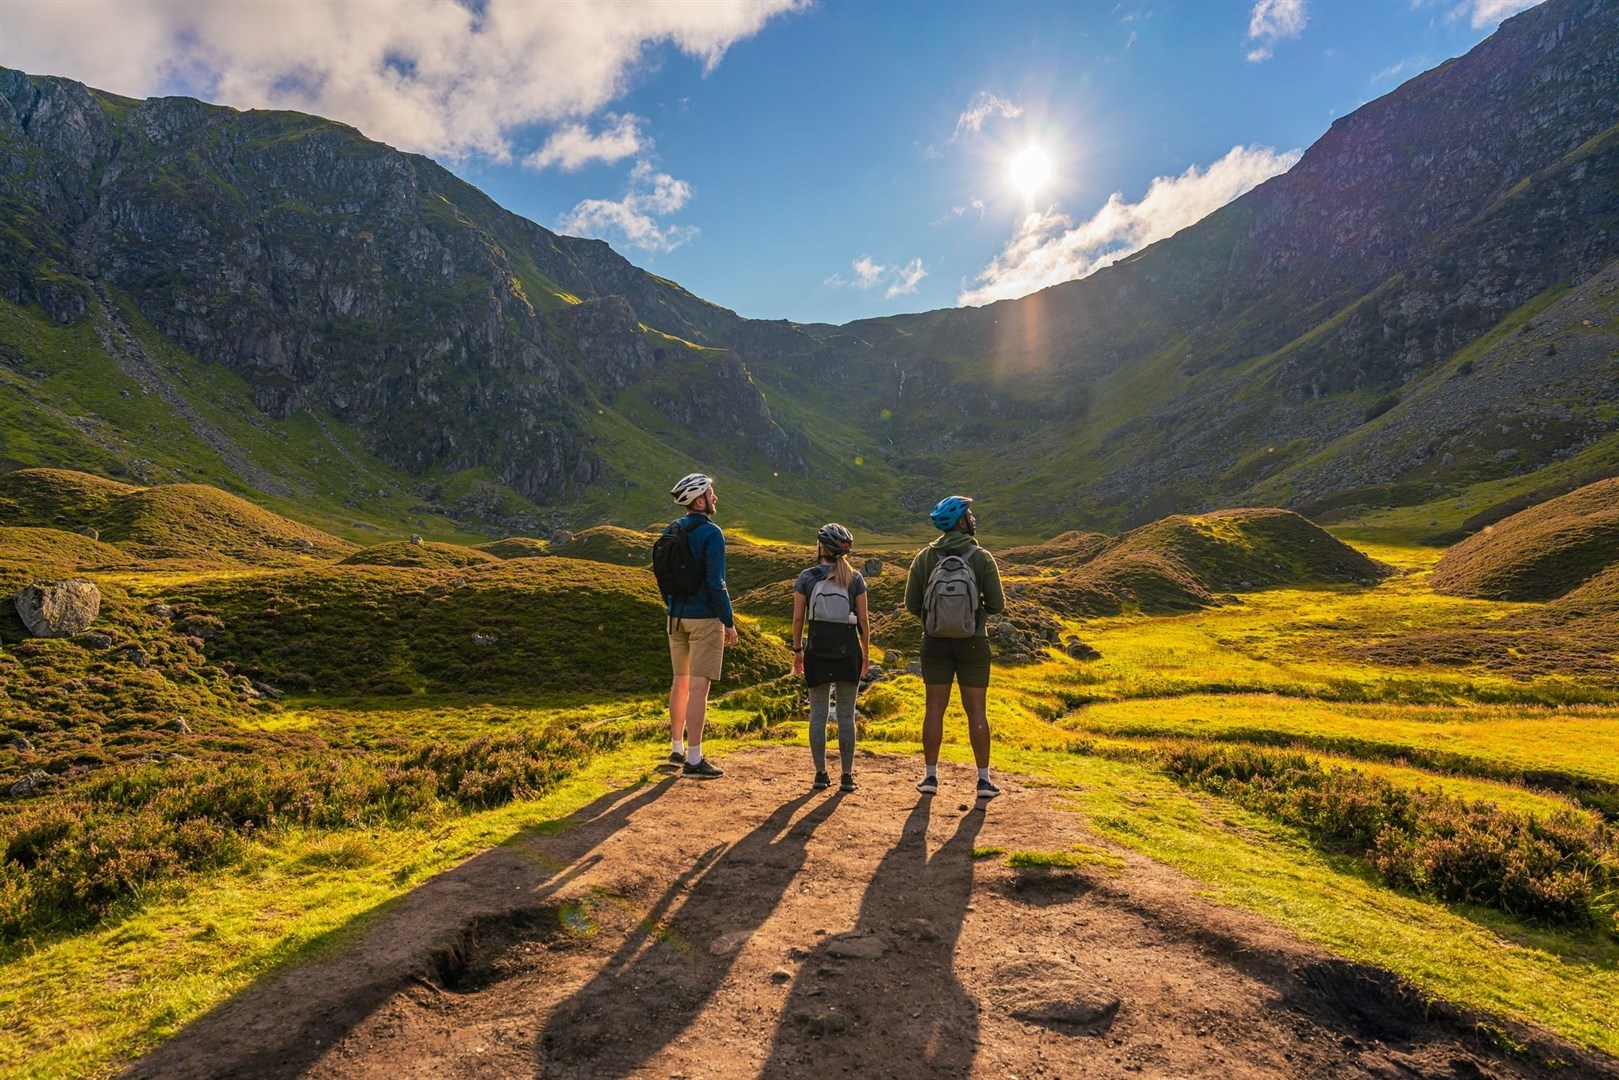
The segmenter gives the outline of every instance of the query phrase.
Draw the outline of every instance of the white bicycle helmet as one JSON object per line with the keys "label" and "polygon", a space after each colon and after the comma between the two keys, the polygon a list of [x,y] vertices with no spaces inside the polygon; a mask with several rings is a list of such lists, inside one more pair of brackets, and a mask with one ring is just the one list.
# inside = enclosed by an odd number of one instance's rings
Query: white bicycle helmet
{"label": "white bicycle helmet", "polygon": [[692,473],[682,478],[675,484],[670,493],[671,497],[680,505],[687,506],[712,488],[713,481],[706,474]]}

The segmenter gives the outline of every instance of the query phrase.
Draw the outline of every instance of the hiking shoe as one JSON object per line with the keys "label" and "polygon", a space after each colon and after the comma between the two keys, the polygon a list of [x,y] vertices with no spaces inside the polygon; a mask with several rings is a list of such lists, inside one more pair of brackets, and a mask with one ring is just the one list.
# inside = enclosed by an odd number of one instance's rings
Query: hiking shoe
{"label": "hiking shoe", "polygon": [[685,753],[677,751],[671,751],[667,759],[669,763],[673,764],[684,765],[685,761]]}
{"label": "hiking shoe", "polygon": [[723,776],[723,771],[711,763],[708,759],[705,758],[694,764],[686,762],[681,773],[684,777],[700,779],[713,779]]}
{"label": "hiking shoe", "polygon": [[922,780],[918,781],[915,786],[918,792],[925,795],[933,795],[937,793],[938,788],[938,784],[936,776],[925,776]]}
{"label": "hiking shoe", "polygon": [[841,777],[839,788],[841,792],[853,792],[857,790],[857,786],[852,775],[848,773],[844,773]]}
{"label": "hiking shoe", "polygon": [[816,790],[821,790],[826,788],[831,784],[827,773],[823,771],[819,771],[815,773],[812,788]]}
{"label": "hiking shoe", "polygon": [[976,795],[978,799],[982,800],[991,799],[1001,794],[1001,789],[988,779],[982,779],[977,782]]}

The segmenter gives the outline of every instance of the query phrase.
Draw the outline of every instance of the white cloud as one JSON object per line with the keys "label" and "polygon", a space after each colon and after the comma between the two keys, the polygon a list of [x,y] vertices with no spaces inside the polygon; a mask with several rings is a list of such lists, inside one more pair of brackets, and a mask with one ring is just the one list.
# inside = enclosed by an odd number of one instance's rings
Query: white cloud
{"label": "white cloud", "polygon": [[1490,28],[1510,16],[1538,5],[1544,0],[1467,0],[1454,10],[1469,17],[1471,25],[1474,29]]}
{"label": "white cloud", "polygon": [[605,117],[610,126],[593,135],[585,124],[574,123],[565,125],[552,133],[541,148],[524,158],[523,164],[532,168],[541,169],[555,165],[566,171],[576,171],[594,160],[610,164],[650,149],[653,143],[640,130],[641,119],[632,114],[620,115],[610,113]]}
{"label": "white cloud", "polygon": [[1088,220],[1078,223],[1055,207],[1027,215],[1005,247],[957,298],[960,305],[976,305],[1022,296],[1060,282],[1084,277],[1192,224],[1266,180],[1290,168],[1299,159],[1300,151],[1279,153],[1270,148],[1237,146],[1207,168],[1191,167],[1177,177],[1156,177],[1139,203],[1129,203],[1117,192]]}
{"label": "white cloud", "polygon": [[489,0],[479,6],[450,0],[248,0],[236,3],[179,3],[166,0],[7,0],[0,63],[37,73],[66,75],[118,93],[141,96],[187,88],[230,106],[298,109],[338,119],[397,147],[452,158],[478,153],[509,161],[518,129],[590,116],[625,93],[658,47],[667,45],[713,69],[732,45],[756,33],[774,16],[803,7],[803,0],[628,0],[605,5],[584,0]]}
{"label": "white cloud", "polygon": [[965,134],[976,134],[981,130],[985,122],[995,116],[1007,119],[1015,119],[1022,114],[1022,107],[987,91],[979,91],[959,117],[951,141],[955,141]]}
{"label": "white cloud", "polygon": [[862,255],[851,263],[852,277],[847,277],[838,272],[826,278],[823,285],[849,287],[866,290],[885,285],[885,297],[890,298],[903,294],[915,293],[919,284],[928,274],[920,257],[913,258],[902,266],[895,266],[879,263],[867,255]]}
{"label": "white cloud", "polygon": [[649,162],[641,160],[633,167],[625,194],[620,200],[586,199],[558,219],[558,227],[561,232],[604,239],[621,237],[630,245],[646,251],[667,252],[690,242],[699,233],[696,227],[660,224],[656,217],[677,212],[691,199],[691,184],[664,173],[655,172]]}
{"label": "white cloud", "polygon": [[921,281],[927,274],[921,257],[912,259],[896,272],[895,279],[885,291],[885,298],[891,299],[902,294],[914,294]]}
{"label": "white cloud", "polygon": [[1247,38],[1252,45],[1245,55],[1249,62],[1261,62],[1273,56],[1275,42],[1295,37],[1302,33],[1307,23],[1305,0],[1257,0],[1250,12],[1250,23]]}
{"label": "white cloud", "polygon": [[976,211],[981,220],[985,211],[985,202],[981,198],[973,197],[966,203],[953,205],[949,211],[929,224],[936,226],[944,224],[963,218],[969,209]]}

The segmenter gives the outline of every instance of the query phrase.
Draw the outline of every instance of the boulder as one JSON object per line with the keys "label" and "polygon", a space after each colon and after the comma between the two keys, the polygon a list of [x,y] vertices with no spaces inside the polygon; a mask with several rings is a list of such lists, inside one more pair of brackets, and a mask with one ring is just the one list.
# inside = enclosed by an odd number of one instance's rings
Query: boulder
{"label": "boulder", "polygon": [[92,540],[99,540],[99,531],[93,527],[87,526],[83,526],[75,531],[80,535],[86,537]]}
{"label": "boulder", "polygon": [[922,675],[922,664],[918,661],[913,661],[906,665],[906,673],[919,677]]}
{"label": "boulder", "polygon": [[184,716],[177,715],[172,718],[170,723],[180,734],[191,734],[192,730],[188,722]]}
{"label": "boulder", "polygon": [[550,536],[550,544],[553,546],[559,546],[568,544],[573,538],[573,534],[568,530],[557,530]]}
{"label": "boulder", "polygon": [[50,775],[42,770],[32,770],[10,786],[7,793],[12,797],[25,797],[35,793],[50,782]]}
{"label": "boulder", "polygon": [[1097,650],[1081,641],[1075,639],[1067,645],[1066,652],[1069,657],[1080,660],[1094,660],[1100,658],[1100,654]]}
{"label": "boulder", "polygon": [[35,748],[31,741],[22,735],[17,735],[10,744],[14,750],[20,753],[28,752],[32,752]]}
{"label": "boulder", "polygon": [[82,579],[69,579],[64,581],[37,583],[22,589],[14,599],[16,610],[30,633],[39,637],[71,637],[85,630],[99,614],[100,591],[93,583]]}
{"label": "boulder", "polygon": [[173,610],[171,606],[161,602],[156,602],[148,606],[147,611],[157,618],[166,619],[172,618],[173,614]]}
{"label": "boulder", "polygon": [[293,546],[295,550],[306,552],[313,550],[315,546],[312,541],[301,537],[293,540]]}
{"label": "boulder", "polygon": [[861,569],[862,575],[867,578],[881,576],[883,569],[883,564],[881,560],[876,558],[868,558],[863,563]]}

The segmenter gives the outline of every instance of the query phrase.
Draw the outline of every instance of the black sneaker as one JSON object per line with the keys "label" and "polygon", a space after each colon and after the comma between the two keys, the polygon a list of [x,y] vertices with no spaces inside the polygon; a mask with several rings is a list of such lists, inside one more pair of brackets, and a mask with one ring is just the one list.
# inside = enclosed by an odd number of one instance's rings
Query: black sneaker
{"label": "black sneaker", "polygon": [[713,779],[723,776],[723,771],[711,763],[708,759],[705,758],[694,764],[690,763],[685,764],[682,771],[684,777],[700,779]]}
{"label": "black sneaker", "polygon": [[918,781],[915,786],[917,791],[924,795],[936,795],[938,788],[938,784],[936,776],[925,776],[922,780]]}
{"label": "black sneaker", "polygon": [[815,773],[812,788],[816,790],[821,790],[826,788],[831,784],[827,773],[823,771],[819,771]]}
{"label": "black sneaker", "polygon": [[845,773],[841,777],[839,788],[841,792],[853,792],[857,790],[857,786],[851,774]]}
{"label": "black sneaker", "polygon": [[684,765],[686,759],[684,752],[675,751],[671,751],[667,759],[669,763],[673,764]]}
{"label": "black sneaker", "polygon": [[1001,794],[1001,789],[990,780],[986,779],[981,779],[977,782],[976,795],[978,799],[985,800],[994,798]]}

